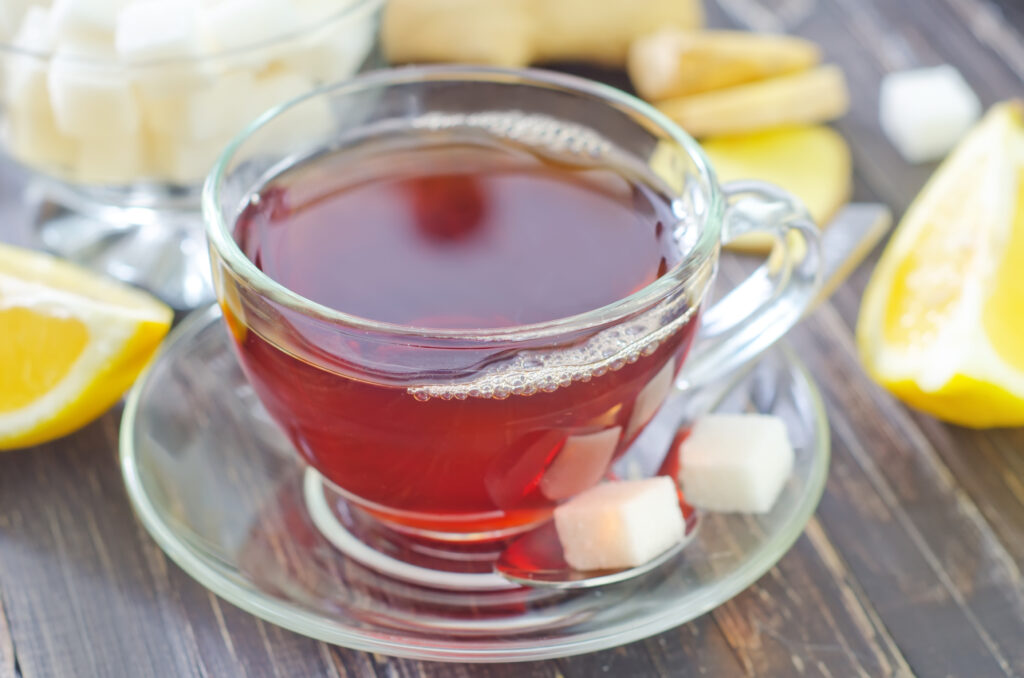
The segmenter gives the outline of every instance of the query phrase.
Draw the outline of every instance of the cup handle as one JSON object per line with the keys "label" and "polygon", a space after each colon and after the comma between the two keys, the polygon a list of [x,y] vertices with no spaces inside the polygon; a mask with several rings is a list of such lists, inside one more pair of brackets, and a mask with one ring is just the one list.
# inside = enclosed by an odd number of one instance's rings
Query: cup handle
{"label": "cup handle", "polygon": [[786,191],[765,182],[744,180],[726,183],[721,189],[727,201],[721,241],[726,244],[745,234],[764,233],[772,237],[774,244],[770,257],[745,280],[703,313],[700,329],[676,381],[677,388],[687,391],[703,387],[751,362],[794,326],[813,302],[820,289],[822,280],[822,262],[819,231],[804,207]]}

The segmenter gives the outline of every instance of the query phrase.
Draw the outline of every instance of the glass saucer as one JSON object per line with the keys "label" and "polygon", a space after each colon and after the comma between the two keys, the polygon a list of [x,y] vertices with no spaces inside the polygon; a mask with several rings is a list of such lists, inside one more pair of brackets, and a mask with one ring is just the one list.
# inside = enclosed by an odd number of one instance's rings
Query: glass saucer
{"label": "glass saucer", "polygon": [[[393,554],[376,558],[373,539],[344,552],[319,532],[307,507],[306,468],[260,404],[238,366],[217,307],[210,307],[187,318],[174,332],[157,359],[130,394],[122,422],[120,446],[122,468],[129,495],[145,527],[170,558],[214,593],[255,615],[306,636],[360,650],[427,660],[496,662],[547,659],[600,650],[648,637],[704,614],[743,590],[768,570],[791,547],[815,509],[823,490],[829,458],[829,431],[824,408],[811,376],[785,346],[770,353],[720,402],[719,410],[766,412],[785,418],[796,453],[795,470],[772,512],[761,516],[704,514],[691,542],[674,558],[635,579],[599,588],[570,591],[501,586],[481,571],[483,585],[444,588],[445,577],[406,576],[401,564],[390,568],[383,565]],[[349,530],[351,538],[359,542],[359,530]]]}

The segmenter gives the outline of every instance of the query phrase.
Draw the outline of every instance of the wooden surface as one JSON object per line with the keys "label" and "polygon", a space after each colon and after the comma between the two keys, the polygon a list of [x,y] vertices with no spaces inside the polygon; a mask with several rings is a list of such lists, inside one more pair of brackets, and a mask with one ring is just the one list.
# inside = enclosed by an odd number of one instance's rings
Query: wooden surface
{"label": "wooden surface", "polygon": [[[645,641],[590,655],[542,663],[469,667],[391,659],[323,645],[262,622],[211,595],[168,560],[135,520],[125,496],[115,458],[119,408],[70,438],[0,458],[0,676],[34,678],[73,676],[384,676],[393,677],[538,676],[965,676],[973,678],[1024,675],[1024,430],[972,431],[948,426],[909,411],[871,384],[857,366],[851,331],[870,265],[861,268],[792,338],[823,386],[832,423],[833,463],[821,509],[790,553],[749,590],[701,619]],[[949,62],[959,67],[986,104],[1024,93],[1024,5],[1014,0],[722,0],[710,9],[715,24],[728,26],[739,15],[750,28],[787,28],[822,42],[828,57],[844,66],[854,94],[853,110],[838,126],[851,142],[856,164],[856,200],[887,202],[899,216],[933,168],[906,166],[880,134],[876,118],[878,81],[887,70]],[[0,239],[18,239],[25,220],[19,202],[23,185],[10,167],[3,168],[0,196]]]}

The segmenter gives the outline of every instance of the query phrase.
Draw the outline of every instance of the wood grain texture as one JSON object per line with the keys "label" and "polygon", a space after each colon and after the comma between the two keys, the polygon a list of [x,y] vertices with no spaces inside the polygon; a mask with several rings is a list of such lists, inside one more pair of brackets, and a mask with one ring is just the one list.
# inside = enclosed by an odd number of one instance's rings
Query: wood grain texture
{"label": "wood grain texture", "polygon": [[[20,668],[17,663],[13,639],[2,598],[0,598],[0,677],[5,678],[12,678],[20,673]],[[0,592],[2,592],[2,587],[0,587]]]}
{"label": "wood grain texture", "polygon": [[[126,676],[306,676],[402,678],[656,676],[1024,676],[1024,430],[975,431],[949,426],[907,410],[871,383],[858,366],[852,335],[860,296],[871,270],[869,261],[791,338],[821,383],[832,423],[833,465],[820,511],[790,553],[755,585],[709,615],[645,641],[594,654],[553,661],[511,665],[465,666],[395,659],[324,645],[267,624],[211,595],[167,559],[132,516],[116,464],[117,410],[69,438],[31,450],[0,455],[0,677]],[[851,142],[856,170],[855,199],[883,201],[901,214],[935,166],[907,166],[880,133],[876,117],[878,83],[883,74],[894,69],[948,62],[958,66],[986,104],[1024,93],[1024,4],[1012,0],[708,0],[714,24],[784,28],[821,42],[829,59],[843,65],[854,94],[851,113],[836,125]],[[0,240],[24,241],[23,178],[5,164],[0,171]],[[622,84],[621,74],[603,76]]]}

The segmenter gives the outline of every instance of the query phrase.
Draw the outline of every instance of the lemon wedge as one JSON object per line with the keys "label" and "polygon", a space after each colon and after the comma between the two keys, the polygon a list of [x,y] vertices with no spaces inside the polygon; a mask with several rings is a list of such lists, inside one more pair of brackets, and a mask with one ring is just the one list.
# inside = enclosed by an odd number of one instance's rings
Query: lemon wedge
{"label": "lemon wedge", "polygon": [[971,427],[1024,425],[1024,104],[1009,102],[997,105],[971,130],[944,162],[911,205],[884,252],[865,291],[857,324],[857,343],[861,358],[870,375],[904,402],[947,421]]}
{"label": "lemon wedge", "polygon": [[48,255],[0,244],[0,450],[34,445],[65,435],[87,424],[114,404],[146,365],[170,327],[172,310],[143,292],[104,279]]}

